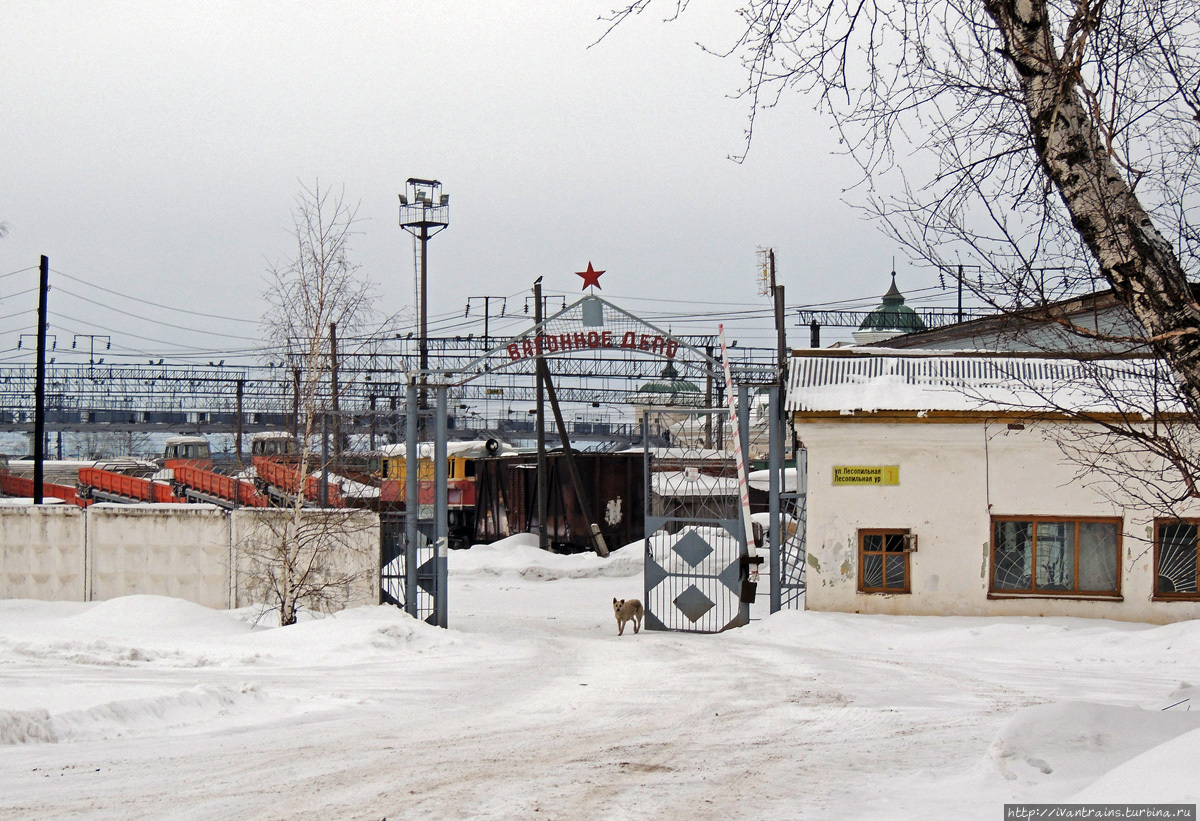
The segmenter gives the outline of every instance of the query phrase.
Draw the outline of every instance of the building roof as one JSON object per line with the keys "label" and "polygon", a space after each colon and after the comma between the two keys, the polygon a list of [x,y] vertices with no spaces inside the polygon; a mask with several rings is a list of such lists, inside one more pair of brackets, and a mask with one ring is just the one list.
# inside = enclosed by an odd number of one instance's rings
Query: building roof
{"label": "building roof", "polygon": [[1149,359],[1110,359],[1082,360],[1041,356],[999,355],[909,351],[902,352],[861,348],[804,352],[791,358],[786,408],[793,412],[852,414],[859,412],[900,411],[1122,413],[1144,416],[1183,412],[1171,373],[1161,361]]}
{"label": "building roof", "polygon": [[[892,348],[993,351],[1058,352],[1063,354],[1120,355],[1151,355],[1149,348],[1126,341],[1144,335],[1143,329],[1110,289],[1070,297],[1048,304],[1008,311],[998,311],[994,315],[870,342],[874,346]],[[1094,336],[1072,332],[1071,325],[1078,326]]]}

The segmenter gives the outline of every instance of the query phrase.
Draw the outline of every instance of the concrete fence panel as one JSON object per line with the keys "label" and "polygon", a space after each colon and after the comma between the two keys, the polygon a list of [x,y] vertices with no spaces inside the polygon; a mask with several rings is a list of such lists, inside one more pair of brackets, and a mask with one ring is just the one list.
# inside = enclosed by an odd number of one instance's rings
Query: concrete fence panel
{"label": "concrete fence panel", "polygon": [[177,597],[213,608],[230,607],[230,519],[224,511],[212,505],[101,505],[89,507],[87,535],[91,600],[104,600],[125,595],[152,594]]}
{"label": "concrete fence panel", "polygon": [[0,597],[66,601],[83,601],[85,596],[85,512],[78,507],[62,505],[6,505],[0,507]]}

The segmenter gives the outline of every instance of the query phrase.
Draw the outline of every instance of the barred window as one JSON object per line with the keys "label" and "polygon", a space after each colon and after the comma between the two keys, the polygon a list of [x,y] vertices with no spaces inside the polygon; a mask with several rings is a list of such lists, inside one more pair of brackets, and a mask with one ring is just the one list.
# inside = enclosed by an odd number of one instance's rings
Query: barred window
{"label": "barred window", "polygon": [[867,593],[910,593],[909,576],[909,554],[905,549],[906,530],[860,530],[859,535],[859,591]]}
{"label": "barred window", "polygon": [[1119,594],[1120,519],[1076,519],[1052,517],[996,517],[993,521],[991,592],[1009,594],[1083,594],[1115,596]]}
{"label": "barred window", "polygon": [[1195,520],[1161,520],[1155,522],[1155,597],[1170,599],[1199,599],[1197,580],[1200,574],[1197,544],[1197,531],[1199,522]]}

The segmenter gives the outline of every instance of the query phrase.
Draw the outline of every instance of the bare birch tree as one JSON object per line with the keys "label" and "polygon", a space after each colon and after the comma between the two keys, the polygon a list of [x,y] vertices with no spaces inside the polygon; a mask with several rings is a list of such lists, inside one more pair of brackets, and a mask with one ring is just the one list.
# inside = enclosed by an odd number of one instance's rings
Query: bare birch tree
{"label": "bare birch tree", "polygon": [[300,606],[316,612],[333,612],[356,602],[374,601],[379,589],[377,518],[373,512],[364,510],[294,508],[270,510],[243,508],[239,544],[240,574],[246,581],[242,587],[255,602],[270,602],[278,612],[281,626],[295,623]]}
{"label": "bare birch tree", "polygon": [[[1200,21],[1194,0],[746,0],[734,7],[742,23],[733,42],[714,51],[742,60],[747,81],[740,91],[750,106],[749,141],[756,117],[790,90],[806,93],[833,121],[848,152],[863,170],[865,205],[912,253],[947,269],[964,262],[986,273],[976,284],[979,295],[999,305],[1043,303],[1103,283],[1112,288],[1144,329],[1143,342],[1172,365],[1189,411],[1200,412],[1200,310],[1187,279],[1200,271],[1200,235],[1195,220],[1200,203]],[[635,0],[606,17],[611,28],[651,7],[666,6],[670,18],[686,11],[688,0]]]}
{"label": "bare birch tree", "polygon": [[295,623],[298,603],[321,601],[325,591],[338,590],[345,580],[335,576],[331,583],[328,569],[334,554],[345,551],[348,534],[343,531],[349,520],[339,512],[306,510],[306,476],[324,467],[309,449],[327,408],[325,404],[332,363],[328,328],[335,323],[344,336],[362,331],[372,315],[373,285],[359,275],[359,266],[351,261],[350,244],[356,221],[356,208],[345,201],[344,192],[335,193],[317,183],[300,191],[293,209],[294,256],[270,268],[266,299],[270,307],[263,320],[273,351],[300,372],[299,409],[302,417],[297,476],[299,480],[286,524],[272,523],[270,536],[249,547],[263,576],[260,587],[277,601],[281,626]]}

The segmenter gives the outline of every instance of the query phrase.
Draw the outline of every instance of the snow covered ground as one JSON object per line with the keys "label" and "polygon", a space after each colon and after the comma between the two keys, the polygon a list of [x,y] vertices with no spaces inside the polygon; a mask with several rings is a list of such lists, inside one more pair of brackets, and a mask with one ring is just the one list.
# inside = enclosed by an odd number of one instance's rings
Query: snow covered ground
{"label": "snow covered ground", "polygon": [[640,595],[640,545],[603,560],[592,555],[556,556],[513,543],[451,553],[450,631],[433,629],[387,607],[360,609],[282,629],[254,625],[254,611],[220,612],[168,598],[138,596],[93,604],[0,601],[0,818],[632,818],[995,819],[1005,801],[1196,801],[1200,799],[1200,623],[1153,626],[1065,619],[902,618],[790,612],[759,620],[747,628],[716,636],[649,633],[617,635],[610,600]]}

